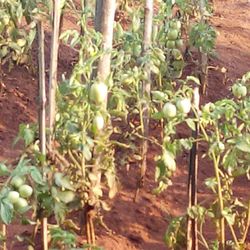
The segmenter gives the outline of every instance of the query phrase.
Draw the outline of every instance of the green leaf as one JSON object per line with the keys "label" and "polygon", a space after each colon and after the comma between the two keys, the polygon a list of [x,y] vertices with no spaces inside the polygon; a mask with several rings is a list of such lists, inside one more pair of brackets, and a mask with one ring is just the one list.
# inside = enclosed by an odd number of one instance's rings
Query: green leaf
{"label": "green leaf", "polygon": [[23,155],[22,155],[18,163],[18,164],[14,170],[12,171],[11,175],[12,177],[18,175],[18,176],[22,176],[27,174],[29,173],[31,168],[29,167],[32,167],[27,164],[31,161],[24,158],[27,156]]}
{"label": "green leaf", "polygon": [[226,208],[222,211],[222,216],[226,219],[229,225],[234,225],[235,221],[235,214],[232,214],[232,211],[230,209]]}
{"label": "green leaf", "polygon": [[35,134],[34,130],[30,128],[29,123],[28,125],[22,124],[19,127],[19,133],[18,137],[19,137],[17,140],[21,138],[24,140],[25,144],[25,146],[29,146],[34,140],[35,138]]}
{"label": "green leaf", "polygon": [[0,204],[0,211],[1,219],[4,224],[10,224],[12,220],[13,216],[13,205],[9,203],[5,200],[2,200]]}
{"label": "green leaf", "polygon": [[55,216],[57,223],[59,223],[59,224],[64,221],[67,209],[66,205],[60,202],[57,202],[56,200],[54,208]]}
{"label": "green leaf", "polygon": [[71,183],[70,184],[70,179],[62,173],[57,173],[59,172],[55,173],[54,177],[56,185],[59,187],[60,187],[73,191],[75,191],[75,189]]}
{"label": "green leaf", "polygon": [[192,120],[194,119],[189,118],[185,120],[187,121],[186,122],[190,129],[194,131],[196,130],[196,126],[194,121]]}
{"label": "green leaf", "polygon": [[32,178],[35,182],[35,183],[39,184],[44,185],[44,183],[42,175],[39,170],[35,167],[32,167],[31,170],[30,174]]}
{"label": "green leaf", "polygon": [[91,160],[92,156],[92,154],[89,147],[86,145],[84,145],[83,148],[83,154],[86,160],[89,161]]}
{"label": "green leaf", "polygon": [[250,143],[246,140],[242,139],[242,140],[236,143],[236,148],[240,150],[241,151],[248,153],[250,153]]}

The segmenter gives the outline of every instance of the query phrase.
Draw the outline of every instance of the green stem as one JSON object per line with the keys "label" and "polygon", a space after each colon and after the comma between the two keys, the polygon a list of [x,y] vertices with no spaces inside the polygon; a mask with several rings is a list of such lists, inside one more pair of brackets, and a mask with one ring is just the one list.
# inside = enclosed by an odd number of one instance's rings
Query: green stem
{"label": "green stem", "polygon": [[212,153],[214,169],[217,183],[217,190],[219,203],[220,215],[220,221],[219,219],[220,227],[220,237],[221,249],[225,249],[225,221],[222,215],[224,208],[222,190],[220,177],[219,170],[219,166],[220,156],[216,157],[215,153],[214,152]]}

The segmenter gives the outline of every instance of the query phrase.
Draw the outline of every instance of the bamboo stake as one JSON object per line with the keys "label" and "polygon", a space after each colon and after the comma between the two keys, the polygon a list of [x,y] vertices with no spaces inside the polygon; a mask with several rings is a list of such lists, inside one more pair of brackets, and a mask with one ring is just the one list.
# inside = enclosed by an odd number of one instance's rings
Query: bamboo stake
{"label": "bamboo stake", "polygon": [[[38,59],[39,71],[39,131],[40,149],[41,153],[46,157],[46,114],[45,110],[46,106],[46,95],[45,74],[45,64],[44,43],[44,30],[43,23],[40,21],[37,26],[38,26],[38,31],[39,55]],[[43,245],[43,249],[46,250],[48,249],[48,239],[47,222],[47,218],[42,218],[42,233]],[[44,178],[46,178],[45,174],[44,173]]]}
{"label": "bamboo stake", "polygon": [[[203,53],[199,48],[199,55],[200,67],[200,71],[199,76],[201,84],[201,91],[202,95],[206,95],[207,88],[208,84],[208,58],[207,53]],[[205,9],[205,0],[200,0],[200,12],[201,18],[200,22],[202,23],[205,23],[204,15]]]}
{"label": "bamboo stake", "polygon": [[51,52],[50,65],[49,86],[49,125],[50,133],[48,139],[48,145],[50,152],[52,148],[52,146],[53,132],[55,119],[56,105],[56,99],[57,77],[57,73],[58,57],[59,41],[60,19],[60,0],[54,0],[53,13],[53,26],[52,41]]}
{"label": "bamboo stake", "polygon": [[[190,152],[189,172],[188,177],[188,196],[189,202],[188,207],[190,208],[197,205],[197,186],[198,164],[198,142],[195,140],[198,138],[199,134],[199,129],[198,122],[196,122],[195,125],[196,130],[192,132],[192,136],[194,137],[195,141]],[[187,250],[198,250],[198,238],[197,219],[193,219],[189,217],[188,216],[187,229]],[[195,108],[198,114],[199,112],[199,88],[195,86],[194,93],[194,104]]]}
{"label": "bamboo stake", "polygon": [[[145,71],[147,75],[147,79],[143,83],[142,89],[142,93],[141,93],[144,100],[144,101],[141,108],[142,108],[142,133],[144,138],[142,142],[142,158],[140,178],[138,184],[134,200],[137,201],[139,193],[140,188],[142,188],[144,184],[144,180],[146,172],[147,166],[147,159],[148,143],[147,139],[149,134],[149,127],[150,109],[149,105],[151,88],[151,74],[150,65],[146,64],[145,67]],[[152,35],[153,21],[153,9],[154,1],[152,0],[146,0],[145,4],[144,25],[143,51],[144,56],[145,55],[149,52],[151,44]]]}

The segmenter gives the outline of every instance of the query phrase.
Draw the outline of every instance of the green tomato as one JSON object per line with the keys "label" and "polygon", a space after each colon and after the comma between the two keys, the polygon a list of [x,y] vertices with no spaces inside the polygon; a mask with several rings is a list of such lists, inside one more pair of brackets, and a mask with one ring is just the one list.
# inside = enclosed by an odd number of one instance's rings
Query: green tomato
{"label": "green tomato", "polygon": [[16,203],[20,196],[18,192],[16,191],[10,191],[8,194],[7,198],[9,202],[13,204]]}
{"label": "green tomato", "polygon": [[190,99],[186,98],[184,98],[177,101],[177,107],[180,112],[186,114],[190,112],[191,108],[191,103]]}
{"label": "green tomato", "polygon": [[177,39],[178,37],[178,33],[179,33],[177,29],[170,29],[168,32],[167,37],[168,35],[168,40],[172,40],[173,41]]}
{"label": "green tomato", "polygon": [[175,42],[176,47],[179,49],[183,48],[183,46],[184,44],[182,39],[177,39]]}
{"label": "green tomato", "polygon": [[246,86],[245,86],[241,84],[234,84],[232,88],[233,95],[238,98],[241,98],[246,96],[247,94],[247,90]]}
{"label": "green tomato", "polygon": [[161,101],[165,99],[165,93],[164,93],[160,91],[151,91],[152,97],[152,99],[157,101]]}
{"label": "green tomato", "polygon": [[103,116],[100,114],[98,114],[94,117],[93,122],[93,127],[94,133],[95,133],[102,130],[103,129],[105,124]]}
{"label": "green tomato", "polygon": [[20,196],[24,198],[28,198],[32,195],[33,191],[32,187],[28,185],[25,184],[25,185],[20,186],[19,189]]}
{"label": "green tomato", "polygon": [[166,103],[163,107],[163,111],[162,109],[165,118],[171,118],[175,117],[177,113],[176,106],[174,104],[170,103]]}
{"label": "green tomato", "polygon": [[98,105],[99,105],[105,102],[107,98],[108,93],[108,89],[106,84],[102,82],[98,83],[94,83],[90,88],[90,97],[91,101],[92,101]]}
{"label": "green tomato", "polygon": [[170,28],[176,29],[179,30],[181,29],[181,21],[177,20],[174,20],[170,21],[170,25],[169,23]]}
{"label": "green tomato", "polygon": [[22,185],[24,184],[24,182],[23,178],[22,178],[18,176],[14,176],[16,177],[13,177],[10,183],[13,187],[18,188]]}
{"label": "green tomato", "polygon": [[15,203],[14,206],[16,210],[20,212],[21,211],[23,211],[21,210],[28,206],[28,203],[26,199],[19,197]]}
{"label": "green tomato", "polygon": [[75,193],[72,191],[68,190],[66,191],[58,191],[57,193],[57,197],[60,198],[58,199],[64,203],[67,203],[65,204],[72,202],[75,198]]}
{"label": "green tomato", "polygon": [[1,163],[0,164],[0,176],[7,175],[5,174],[9,173],[9,171],[5,164]]}
{"label": "green tomato", "polygon": [[171,40],[167,41],[167,45],[166,43],[168,49],[174,49],[175,47],[175,41],[169,41]]}

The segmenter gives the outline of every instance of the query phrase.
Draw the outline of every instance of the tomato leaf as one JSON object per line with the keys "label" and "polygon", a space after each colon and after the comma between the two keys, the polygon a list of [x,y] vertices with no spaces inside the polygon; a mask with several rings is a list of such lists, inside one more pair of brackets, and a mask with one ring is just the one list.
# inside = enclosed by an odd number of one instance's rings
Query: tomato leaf
{"label": "tomato leaf", "polygon": [[250,153],[250,143],[248,142],[244,139],[241,140],[236,143],[236,148],[240,150],[241,151],[248,153]]}
{"label": "tomato leaf", "polygon": [[2,222],[4,222],[6,224],[10,224],[13,217],[13,205],[4,200],[2,200],[0,206],[0,214]]}
{"label": "tomato leaf", "polygon": [[194,131],[196,130],[196,126],[194,121],[190,118],[189,118],[185,120],[187,121],[186,122],[189,128]]}

